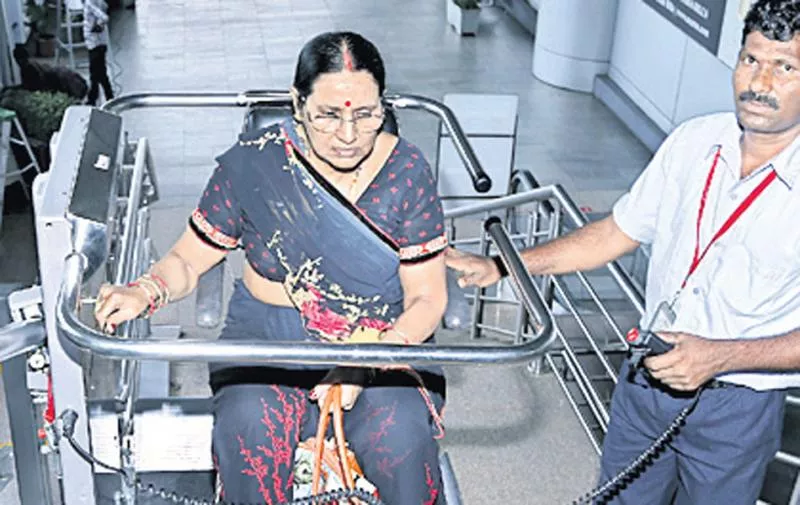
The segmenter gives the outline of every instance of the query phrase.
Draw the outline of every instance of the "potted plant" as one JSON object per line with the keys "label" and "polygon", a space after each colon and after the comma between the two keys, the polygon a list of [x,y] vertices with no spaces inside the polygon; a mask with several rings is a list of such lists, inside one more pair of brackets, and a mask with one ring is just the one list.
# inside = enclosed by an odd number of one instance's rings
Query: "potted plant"
{"label": "potted plant", "polygon": [[446,0],[447,4],[447,18],[448,22],[454,29],[458,33],[462,35],[476,35],[479,23],[480,7],[479,0]]}
{"label": "potted plant", "polygon": [[36,47],[37,55],[41,57],[53,57],[55,53],[56,42],[55,37],[56,22],[53,8],[49,7],[46,1],[40,5],[33,0],[28,0],[26,4],[26,15],[28,19],[27,24],[31,29],[31,36],[36,42]]}
{"label": "potted plant", "polygon": [[[16,87],[3,89],[0,93],[0,107],[15,111],[25,131],[32,149],[42,170],[47,170],[50,162],[49,143],[51,137],[60,127],[63,115],[68,107],[80,103],[77,99],[64,93],[44,91],[30,91]],[[15,155],[19,161],[24,161],[26,156],[21,147],[14,144]]]}

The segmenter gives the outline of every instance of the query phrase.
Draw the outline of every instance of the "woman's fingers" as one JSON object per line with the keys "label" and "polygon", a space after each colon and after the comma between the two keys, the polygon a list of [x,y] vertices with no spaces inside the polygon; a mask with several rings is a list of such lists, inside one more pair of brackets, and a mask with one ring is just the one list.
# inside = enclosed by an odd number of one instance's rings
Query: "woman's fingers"
{"label": "woman's fingers", "polygon": [[146,308],[148,302],[138,295],[134,288],[112,286],[108,285],[103,285],[99,290],[95,305],[95,317],[100,328],[104,331],[109,332],[113,332],[118,324],[134,319]]}
{"label": "woman's fingers", "polygon": [[342,408],[345,410],[351,410],[355,403],[358,397],[363,389],[361,386],[353,385],[344,385],[342,391]]}
{"label": "woman's fingers", "polygon": [[[342,408],[345,410],[350,410],[354,406],[357,399],[364,387],[349,384],[345,384],[341,385],[342,391]],[[331,385],[327,384],[320,384],[313,388],[308,396],[312,401],[316,401],[321,408],[324,404],[326,395],[330,389]]]}

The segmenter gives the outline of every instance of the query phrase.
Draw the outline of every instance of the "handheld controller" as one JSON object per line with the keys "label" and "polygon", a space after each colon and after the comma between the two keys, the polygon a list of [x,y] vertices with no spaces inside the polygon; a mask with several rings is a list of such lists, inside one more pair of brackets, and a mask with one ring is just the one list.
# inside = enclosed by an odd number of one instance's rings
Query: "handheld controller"
{"label": "handheld controller", "polygon": [[633,348],[643,351],[645,356],[655,356],[666,353],[672,349],[674,345],[665,341],[652,331],[646,330],[641,330],[638,328],[633,328],[627,334],[626,339],[629,345]]}
{"label": "handheld controller", "polygon": [[665,341],[652,331],[636,328],[632,328],[626,336],[626,340],[630,346],[630,351],[631,375],[636,370],[642,367],[644,358],[664,354],[672,349],[674,345]]}

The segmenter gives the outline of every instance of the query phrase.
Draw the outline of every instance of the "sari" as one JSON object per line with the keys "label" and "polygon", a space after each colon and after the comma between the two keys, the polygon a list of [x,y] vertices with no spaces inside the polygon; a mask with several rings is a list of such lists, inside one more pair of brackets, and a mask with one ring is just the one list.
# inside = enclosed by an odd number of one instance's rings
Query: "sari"
{"label": "sari", "polygon": [[[236,284],[220,339],[263,339],[277,341],[357,342],[357,335],[390,328],[403,310],[403,292],[399,274],[400,265],[432,259],[447,246],[441,205],[430,168],[418,148],[400,139],[378,174],[353,205],[303,159],[303,146],[290,120],[258,131],[241,134],[239,142],[221,156],[189,225],[207,244],[220,249],[243,249],[246,260],[262,277],[281,283],[295,307],[268,306],[251,295],[240,280]],[[279,503],[291,495],[291,453],[316,424],[318,409],[310,404],[308,394],[331,366],[282,364],[272,367],[217,362],[210,367],[215,409],[214,452],[224,487],[235,492],[225,498],[237,502]],[[390,503],[436,503],[441,490],[436,439],[443,435],[439,414],[444,403],[444,379],[440,366],[415,367],[424,387],[402,372],[372,372],[353,410],[346,414],[345,431],[368,477]]]}
{"label": "sari", "polygon": [[290,122],[284,122],[254,133],[243,134],[238,144],[217,159],[219,163],[189,223],[201,238],[213,246],[228,249],[243,248],[250,265],[265,278],[282,283],[300,317],[303,331],[280,335],[280,340],[318,340],[345,343],[362,328],[382,330],[390,327],[403,310],[403,294],[399,276],[399,264],[423,261],[441,253],[447,245],[441,207],[430,168],[418,149],[401,139],[384,165],[355,204],[351,204],[302,157],[302,143]]}

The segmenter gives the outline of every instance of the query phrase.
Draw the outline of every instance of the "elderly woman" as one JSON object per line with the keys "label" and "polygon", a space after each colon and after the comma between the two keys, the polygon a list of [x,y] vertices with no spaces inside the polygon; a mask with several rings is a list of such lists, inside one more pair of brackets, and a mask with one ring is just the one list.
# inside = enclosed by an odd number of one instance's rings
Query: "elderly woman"
{"label": "elderly woman", "polygon": [[[245,134],[220,158],[184,234],[165,257],[134,284],[102,287],[96,313],[99,324],[111,330],[120,322],[155,311],[167,302],[190,294],[200,276],[232,250],[242,248],[246,257],[243,278],[236,283],[221,339],[260,339],[272,341],[380,342],[402,344],[429,343],[446,306],[443,214],[431,171],[420,150],[403,139],[381,130],[386,116],[381,100],[385,85],[384,65],[375,45],[355,33],[323,33],[306,44],[299,55],[292,90],[293,118],[260,131]],[[330,383],[343,383],[344,426],[350,448],[355,452],[367,479],[376,485],[383,500],[393,505],[433,504],[442,498],[436,438],[442,434],[439,413],[444,403],[444,378],[439,368],[418,368],[414,371],[286,365],[260,366],[232,363],[211,364],[211,386],[214,393],[213,453],[227,503],[279,503],[292,498],[293,454],[298,442],[314,434],[320,411],[310,404],[323,398]]]}

